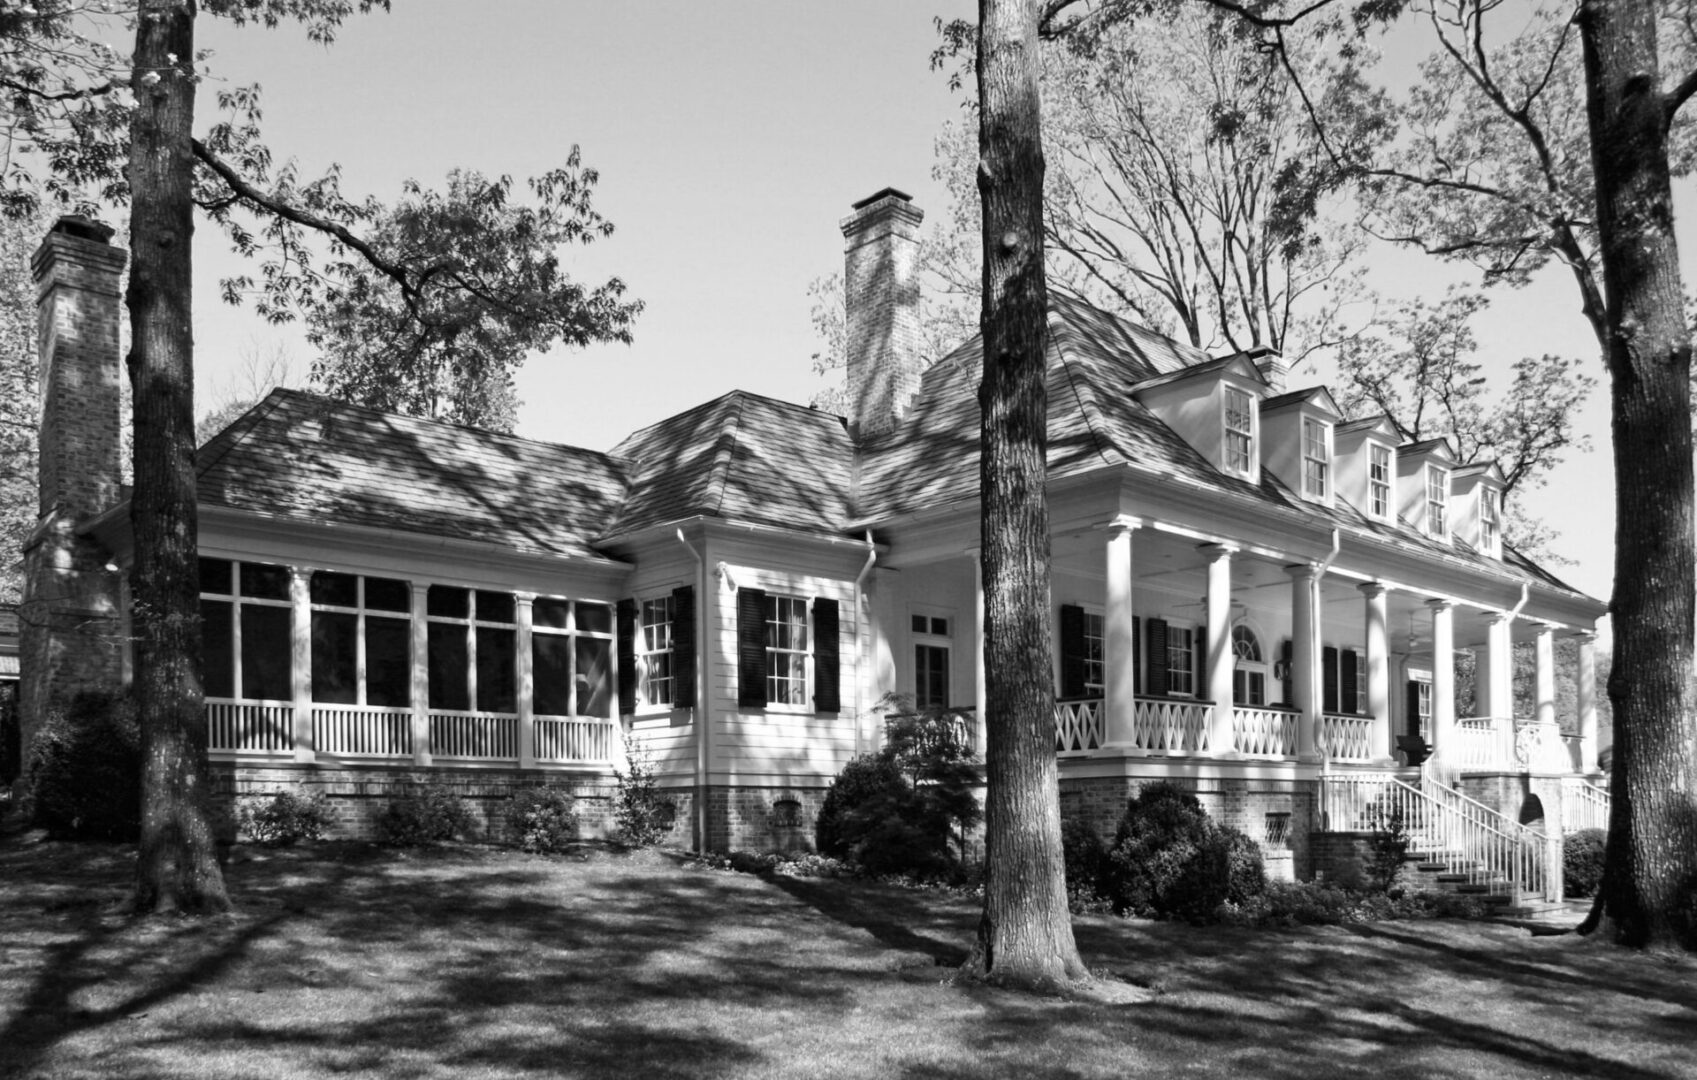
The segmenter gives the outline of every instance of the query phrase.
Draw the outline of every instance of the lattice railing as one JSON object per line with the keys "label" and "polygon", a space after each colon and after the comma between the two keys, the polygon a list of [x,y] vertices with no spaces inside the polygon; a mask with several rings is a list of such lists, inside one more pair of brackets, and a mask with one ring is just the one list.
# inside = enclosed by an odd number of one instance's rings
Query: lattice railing
{"label": "lattice railing", "polygon": [[1363,761],[1372,758],[1372,738],[1373,718],[1349,714],[1323,714],[1320,723],[1320,740],[1322,750],[1329,759],[1341,761]]}
{"label": "lattice railing", "polygon": [[1299,714],[1293,710],[1246,706],[1233,709],[1233,740],[1235,749],[1244,754],[1258,756],[1291,757],[1297,753],[1297,737]]}
{"label": "lattice railing", "polygon": [[409,757],[413,756],[412,709],[405,707],[391,707],[315,704],[312,709],[315,752],[342,756]]}
{"label": "lattice railing", "polygon": [[1210,749],[1209,741],[1214,705],[1204,702],[1138,697],[1135,703],[1133,722],[1133,745],[1142,750],[1190,753],[1204,752]]}
{"label": "lattice railing", "polygon": [[219,698],[205,698],[204,709],[207,725],[209,751],[286,754],[293,751],[293,703],[273,701],[241,701]]}
{"label": "lattice railing", "polygon": [[518,757],[518,716],[513,714],[439,710],[433,709],[429,713],[430,746],[433,757],[501,761],[516,761]]}
{"label": "lattice railing", "polygon": [[605,763],[611,760],[615,743],[616,724],[613,720],[596,718],[548,717],[538,716],[534,722],[535,757],[538,762],[572,762]]}
{"label": "lattice railing", "polygon": [[1105,741],[1104,707],[1100,698],[1056,702],[1054,712],[1056,728],[1056,750],[1061,753],[1089,751],[1100,748]]}

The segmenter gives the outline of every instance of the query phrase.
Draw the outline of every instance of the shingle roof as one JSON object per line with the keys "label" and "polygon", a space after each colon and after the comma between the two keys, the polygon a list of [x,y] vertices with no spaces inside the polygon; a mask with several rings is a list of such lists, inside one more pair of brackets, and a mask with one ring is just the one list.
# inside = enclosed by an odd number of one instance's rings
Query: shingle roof
{"label": "shingle roof", "polygon": [[298,520],[379,527],[496,544],[522,552],[578,557],[596,555],[590,541],[609,524],[626,494],[623,472],[607,454],[366,409],[292,390],[278,389],[199,450],[198,476],[201,503]]}

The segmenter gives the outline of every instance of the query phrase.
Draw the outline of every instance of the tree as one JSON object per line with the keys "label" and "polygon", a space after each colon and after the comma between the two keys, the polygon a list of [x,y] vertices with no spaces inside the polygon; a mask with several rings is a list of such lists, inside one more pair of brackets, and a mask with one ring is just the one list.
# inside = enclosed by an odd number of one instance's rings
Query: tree
{"label": "tree", "polygon": [[1053,750],[1053,693],[1049,669],[1049,536],[1045,489],[1047,304],[1043,252],[1043,162],[1037,71],[1036,0],[980,0],[977,54],[980,137],[979,185],[983,210],[981,441],[982,565],[985,619],[986,721],[986,873],[984,910],[967,970],[999,984],[1049,988],[1088,978],[1072,935],[1064,878],[1056,761]]}
{"label": "tree", "polygon": [[22,583],[16,567],[20,565],[22,542],[37,521],[37,435],[39,400],[34,288],[28,264],[33,243],[42,234],[35,220],[11,221],[0,218],[0,602],[15,603],[22,598]]}
{"label": "tree", "polygon": [[261,352],[254,348],[245,349],[240,356],[240,366],[231,377],[212,387],[211,401],[207,403],[196,423],[196,442],[203,444],[262,400],[273,388],[294,385],[299,381],[295,366],[286,349],[276,345],[268,352]]}

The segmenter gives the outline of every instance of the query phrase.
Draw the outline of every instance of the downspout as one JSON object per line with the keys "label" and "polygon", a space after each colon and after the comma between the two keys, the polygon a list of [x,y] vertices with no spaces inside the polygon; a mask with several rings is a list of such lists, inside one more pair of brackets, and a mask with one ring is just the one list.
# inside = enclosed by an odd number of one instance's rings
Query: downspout
{"label": "downspout", "polygon": [[1320,668],[1323,648],[1324,623],[1323,579],[1340,552],[1341,542],[1341,529],[1333,527],[1329,553],[1317,566],[1313,581],[1313,615],[1311,628],[1310,663],[1314,667],[1309,676],[1310,684],[1319,700],[1313,703],[1315,715],[1313,735],[1315,752],[1320,755],[1322,775],[1330,772],[1330,756],[1320,737],[1320,730],[1324,724],[1322,680]]}
{"label": "downspout", "polygon": [[707,795],[707,776],[709,729],[709,710],[707,706],[705,652],[708,647],[707,635],[708,575],[704,555],[696,550],[685,537],[681,527],[676,530],[676,537],[697,563],[698,598],[696,605],[695,708],[696,750],[693,827],[696,852],[705,852],[708,834]]}
{"label": "downspout", "polygon": [[[862,615],[864,584],[874,566],[876,559],[876,549],[870,529],[865,534],[868,551],[866,562],[854,582],[854,607],[856,622],[856,639],[861,661],[867,661],[866,650],[870,643],[862,640],[860,629]],[[867,671],[857,662],[857,689],[856,693],[857,713],[855,726],[857,755],[866,751],[862,743],[862,723],[859,714],[865,708],[858,695],[864,688]],[[872,621],[868,617],[866,623],[869,628]]]}

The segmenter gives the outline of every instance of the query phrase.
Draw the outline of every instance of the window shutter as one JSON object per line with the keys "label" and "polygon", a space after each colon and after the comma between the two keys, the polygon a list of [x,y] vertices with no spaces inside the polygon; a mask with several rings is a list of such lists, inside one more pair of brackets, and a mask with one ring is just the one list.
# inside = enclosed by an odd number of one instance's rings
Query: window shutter
{"label": "window shutter", "polygon": [[1281,701],[1288,706],[1293,704],[1294,698],[1294,677],[1293,664],[1294,648],[1292,639],[1287,638],[1282,641],[1279,654],[1283,667],[1283,675],[1281,681]]}
{"label": "window shutter", "polygon": [[1343,713],[1356,714],[1362,711],[1359,696],[1359,681],[1360,657],[1354,650],[1346,649],[1341,653],[1340,690],[1340,708]]}
{"label": "window shutter", "polygon": [[1144,676],[1142,665],[1142,618],[1134,616],[1132,620],[1133,632],[1133,679],[1134,695],[1143,693]]}
{"label": "window shutter", "polygon": [[739,589],[737,593],[738,691],[738,704],[743,707],[764,708],[767,703],[766,691],[767,669],[766,642],[766,595],[762,589]]}
{"label": "window shutter", "polygon": [[1082,697],[1085,693],[1085,613],[1082,607],[1075,605],[1062,605],[1060,611],[1061,674],[1060,696],[1064,698]]}
{"label": "window shutter", "polygon": [[635,712],[638,681],[635,643],[638,606],[634,599],[626,598],[617,603],[617,649],[619,710],[621,715],[630,715]]}
{"label": "window shutter", "polygon": [[1414,736],[1419,735],[1419,718],[1420,684],[1418,680],[1409,680],[1406,685],[1405,735]]}
{"label": "window shutter", "polygon": [[1154,696],[1165,696],[1168,692],[1168,665],[1166,635],[1167,626],[1166,621],[1152,617],[1147,620],[1148,676],[1149,693]]}
{"label": "window shutter", "polygon": [[1206,698],[1209,689],[1205,677],[1208,634],[1207,624],[1200,624],[1192,633],[1192,643],[1193,688],[1195,696],[1199,699]]}
{"label": "window shutter", "polygon": [[1322,707],[1324,712],[1335,713],[1339,710],[1338,679],[1339,664],[1338,651],[1335,647],[1327,646],[1322,649]]}
{"label": "window shutter", "polygon": [[840,669],[839,606],[837,600],[826,598],[816,598],[813,603],[813,617],[814,705],[817,712],[840,712]]}
{"label": "window shutter", "polygon": [[674,708],[694,708],[697,703],[697,683],[696,606],[693,586],[683,586],[672,590],[673,703]]}

